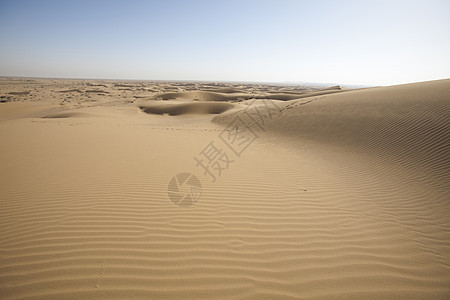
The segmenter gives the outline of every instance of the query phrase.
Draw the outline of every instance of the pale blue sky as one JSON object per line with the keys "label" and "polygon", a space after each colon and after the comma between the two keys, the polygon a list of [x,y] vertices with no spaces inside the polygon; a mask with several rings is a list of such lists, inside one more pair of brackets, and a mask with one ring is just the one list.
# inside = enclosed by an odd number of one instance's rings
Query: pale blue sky
{"label": "pale blue sky", "polygon": [[272,1],[91,1],[43,1],[0,0],[0,75],[51,77],[123,79],[260,81],[281,82],[330,82],[350,84],[385,85],[439,79],[450,77],[450,1]]}

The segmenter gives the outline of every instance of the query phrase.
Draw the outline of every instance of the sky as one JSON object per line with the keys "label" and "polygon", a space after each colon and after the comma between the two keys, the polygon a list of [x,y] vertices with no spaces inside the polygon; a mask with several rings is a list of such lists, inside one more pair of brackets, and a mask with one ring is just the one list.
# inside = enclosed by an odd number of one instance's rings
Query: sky
{"label": "sky", "polygon": [[341,84],[386,85],[450,78],[450,1],[413,1],[323,1],[253,0],[205,1],[133,1],[96,1],[0,0],[0,76],[120,79],[228,81],[341,83]]}

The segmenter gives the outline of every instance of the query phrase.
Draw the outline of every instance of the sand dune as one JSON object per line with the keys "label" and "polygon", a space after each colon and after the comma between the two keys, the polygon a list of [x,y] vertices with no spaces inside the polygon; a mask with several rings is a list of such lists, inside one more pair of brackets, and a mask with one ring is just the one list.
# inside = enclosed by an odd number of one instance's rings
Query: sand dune
{"label": "sand dune", "polygon": [[284,100],[284,101],[297,99],[315,96],[328,94],[341,92],[343,90],[337,89],[333,89],[329,90],[314,91],[310,91],[306,93],[237,93],[223,93],[200,91],[187,92],[165,93],[160,94],[156,96],[157,99],[166,100],[174,100],[176,99],[192,101],[230,101],[256,99]]}
{"label": "sand dune", "polygon": [[334,86],[333,86],[322,89],[323,90],[342,90],[342,88],[338,85]]}
{"label": "sand dune", "polygon": [[186,92],[168,93],[164,93],[157,95],[158,99],[166,100],[179,99],[191,100],[206,101],[221,101],[236,100],[240,97],[246,97],[247,99],[252,97],[252,95],[243,94],[239,95],[232,95],[224,93],[211,92],[201,91],[193,91],[191,92]]}
{"label": "sand dune", "polygon": [[82,117],[86,117],[91,115],[84,113],[80,112],[76,112],[72,111],[73,112],[60,112],[44,116],[42,117],[45,118],[65,118]]}
{"label": "sand dune", "polygon": [[[1,164],[0,183],[0,293],[3,299],[161,299],[446,299],[450,297],[450,286],[449,121],[450,80],[337,92],[329,94],[312,94],[320,91],[292,86],[276,87],[257,85],[196,83],[194,92],[192,83],[179,83],[96,81],[108,93],[87,95],[76,90],[87,90],[86,81],[58,81],[38,80],[34,83],[2,79],[0,83],[0,96],[31,89],[29,95],[16,95],[5,103],[0,103]],[[202,183],[201,197],[194,206],[177,208],[168,198],[168,182],[181,171],[194,174]],[[214,182],[195,161],[212,142],[233,161]],[[238,143],[252,142],[241,152],[234,152],[226,145],[242,128],[251,139],[239,138]],[[205,89],[238,89],[249,97],[236,102],[233,93],[206,92]],[[296,96],[292,99],[267,98],[268,94]],[[150,100],[162,95],[174,101]],[[159,91],[137,90],[137,86]],[[181,91],[166,95],[174,87]],[[118,90],[125,85],[132,91]]]}
{"label": "sand dune", "polygon": [[[304,144],[315,144],[331,146],[347,152],[358,152],[379,157],[381,159],[402,164],[408,162],[412,166],[422,166],[423,171],[431,169],[430,175],[439,175],[437,179],[450,180],[446,171],[449,161],[450,155],[448,147],[450,143],[449,137],[450,127],[448,120],[450,113],[449,101],[450,97],[450,80],[439,81],[350,91],[324,97],[309,97],[304,99],[285,102],[276,102],[281,112],[271,118],[266,117],[264,130],[273,131],[279,136],[287,136],[289,141]],[[231,112],[233,118],[238,116],[244,120],[248,120],[247,125],[251,126],[252,119],[246,118],[247,111],[243,109],[237,112]],[[228,122],[229,115],[224,113],[213,120],[218,123]]]}
{"label": "sand dune", "polygon": [[244,90],[240,89],[233,88],[229,88],[223,87],[223,88],[205,89],[204,90],[204,91],[220,93],[244,93]]}
{"label": "sand dune", "polygon": [[165,104],[154,104],[150,105],[140,106],[140,109],[147,113],[158,114],[178,115],[185,114],[219,114],[228,110],[234,107],[235,105],[228,103],[204,102],[196,103],[185,103],[177,104],[179,103]]}

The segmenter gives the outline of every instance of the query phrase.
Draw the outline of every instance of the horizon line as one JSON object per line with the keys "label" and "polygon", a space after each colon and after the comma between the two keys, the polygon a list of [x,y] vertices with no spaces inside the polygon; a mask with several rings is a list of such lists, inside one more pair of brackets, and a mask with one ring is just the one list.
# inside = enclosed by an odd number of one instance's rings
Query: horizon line
{"label": "horizon line", "polygon": [[304,85],[309,85],[330,86],[337,85],[342,86],[365,87],[388,86],[390,85],[380,85],[358,84],[345,83],[331,82],[323,82],[301,81],[273,81],[239,80],[214,80],[192,79],[159,79],[119,78],[101,78],[65,77],[43,76],[33,76],[11,75],[0,75],[0,78],[11,78],[34,79],[42,79],[65,80],[90,80],[113,81],[142,81],[165,82],[193,82],[228,83],[239,83],[262,84],[271,84]]}

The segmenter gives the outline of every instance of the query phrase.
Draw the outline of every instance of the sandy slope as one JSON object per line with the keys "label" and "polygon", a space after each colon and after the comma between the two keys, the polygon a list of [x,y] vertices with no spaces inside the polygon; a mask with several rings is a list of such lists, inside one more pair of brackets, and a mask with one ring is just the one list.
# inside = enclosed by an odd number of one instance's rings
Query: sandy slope
{"label": "sandy slope", "polygon": [[[270,299],[314,298],[319,299],[446,299],[450,297],[450,287],[449,121],[450,80],[348,91],[330,87],[331,94],[304,88],[234,84],[87,81],[15,80],[3,79],[0,83],[0,94],[7,103],[0,103],[0,202],[0,295],[5,299],[18,298],[34,299],[91,298],[115,299],[134,298],[233,299],[237,298]],[[176,207],[167,197],[167,184],[179,172],[191,172],[201,180],[203,189],[198,203],[190,207]],[[212,142],[234,161],[213,182],[193,160]],[[231,136],[244,128],[252,142],[238,155],[225,145],[223,139]],[[168,93],[177,95],[170,101],[161,101]]]}

